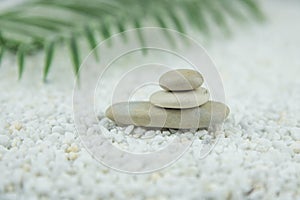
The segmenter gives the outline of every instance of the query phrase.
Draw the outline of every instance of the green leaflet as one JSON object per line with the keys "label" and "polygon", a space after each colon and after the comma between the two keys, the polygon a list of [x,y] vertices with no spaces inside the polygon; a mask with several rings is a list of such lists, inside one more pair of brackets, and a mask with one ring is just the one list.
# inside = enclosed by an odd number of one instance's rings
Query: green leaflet
{"label": "green leaflet", "polygon": [[74,34],[73,34],[71,38],[70,39],[70,52],[73,63],[73,68],[76,76],[79,76],[79,72],[80,64],[79,52],[76,38]]}
{"label": "green leaflet", "polygon": [[85,34],[87,38],[91,50],[94,50],[93,54],[94,54],[96,60],[99,61],[99,58],[97,50],[95,47],[97,46],[97,43],[95,37],[93,33],[93,30],[88,26],[86,26],[85,29]]}
{"label": "green leaflet", "polygon": [[49,71],[52,61],[53,57],[55,42],[53,41],[48,44],[47,45],[45,48],[45,62],[44,69],[43,78],[44,82],[46,81]]}
{"label": "green leaflet", "polygon": [[18,79],[20,80],[22,77],[24,70],[24,60],[25,50],[24,46],[21,45],[18,50],[17,54],[18,68]]}
{"label": "green leaflet", "polygon": [[5,50],[4,46],[0,46],[0,67],[1,65],[2,57],[3,57]]}

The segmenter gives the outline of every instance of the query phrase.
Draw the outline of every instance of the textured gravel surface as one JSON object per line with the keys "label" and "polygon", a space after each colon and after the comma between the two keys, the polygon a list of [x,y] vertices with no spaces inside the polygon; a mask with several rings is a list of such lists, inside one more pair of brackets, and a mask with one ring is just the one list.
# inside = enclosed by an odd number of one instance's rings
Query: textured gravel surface
{"label": "textured gravel surface", "polygon": [[[265,24],[237,28],[233,37],[228,39],[220,38],[204,46],[215,61],[222,77],[231,114],[224,125],[224,130],[218,133],[218,143],[209,155],[203,159],[199,158],[199,145],[210,137],[206,131],[197,131],[195,140],[190,149],[172,166],[150,174],[132,175],[114,171],[96,162],[82,146],[76,134],[73,121],[72,102],[73,78],[67,63],[57,62],[51,72],[49,84],[41,84],[41,75],[42,55],[36,55],[27,61],[24,77],[20,82],[16,81],[16,63],[7,56],[0,69],[0,199],[150,199],[296,199],[300,199],[300,78],[300,61],[299,57],[300,43],[300,28],[298,20],[300,16],[300,3],[295,1],[282,2],[278,1],[268,1],[263,4],[269,18]],[[149,129],[145,137],[154,138],[153,143],[137,143],[145,130],[131,126],[122,128],[103,120],[100,127],[115,143],[128,150],[142,151],[160,147],[167,144],[174,130],[161,132]],[[189,139],[193,133],[186,132]]]}

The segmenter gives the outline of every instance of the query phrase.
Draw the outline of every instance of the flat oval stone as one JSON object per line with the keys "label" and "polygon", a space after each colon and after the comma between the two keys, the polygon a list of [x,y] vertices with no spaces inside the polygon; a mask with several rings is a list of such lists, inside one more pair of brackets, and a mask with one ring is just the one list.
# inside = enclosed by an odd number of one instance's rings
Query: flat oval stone
{"label": "flat oval stone", "polygon": [[197,89],[190,91],[173,92],[167,91],[159,91],[152,94],[150,98],[150,102],[156,106],[167,108],[181,109],[197,107],[205,103],[209,100],[209,93],[207,89],[201,87]]}
{"label": "flat oval stone", "polygon": [[199,87],[203,84],[203,78],[201,74],[197,71],[188,69],[176,69],[178,70],[174,70],[167,72],[160,77],[159,82],[160,86],[164,89],[168,91],[186,91],[195,89]]}
{"label": "flat oval stone", "polygon": [[225,105],[218,102],[208,101],[208,102],[199,107],[187,109],[179,110],[181,109],[167,109],[158,107],[153,105],[149,102],[123,102],[115,104],[109,107],[106,111],[106,116],[120,125],[132,125],[148,127],[169,128],[179,129],[202,128],[207,128],[215,124],[220,124],[225,120],[229,113],[229,108]]}

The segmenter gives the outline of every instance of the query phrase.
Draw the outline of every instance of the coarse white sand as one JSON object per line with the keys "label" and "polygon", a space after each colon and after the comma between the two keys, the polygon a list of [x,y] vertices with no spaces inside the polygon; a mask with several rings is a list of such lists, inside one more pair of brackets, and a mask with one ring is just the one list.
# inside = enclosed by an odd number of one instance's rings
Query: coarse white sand
{"label": "coarse white sand", "polygon": [[[72,100],[73,78],[69,63],[59,61],[55,62],[47,84],[43,84],[41,80],[43,58],[42,54],[35,55],[27,61],[26,69],[22,80],[17,82],[17,65],[10,56],[5,57],[0,69],[0,199],[111,199],[285,199],[300,199],[300,78],[300,36],[300,1],[266,1],[263,6],[269,20],[261,25],[255,24],[251,26],[236,26],[233,37],[228,39],[218,38],[204,45],[215,62],[223,80],[228,105],[231,109],[230,115],[224,126],[224,131],[220,133],[217,145],[205,159],[198,159],[199,143],[208,137],[206,131],[198,133],[192,147],[172,166],[150,174],[134,175],[117,172],[100,164],[92,158],[82,146],[76,133],[73,121]],[[102,128],[109,129],[116,143],[124,143],[122,147],[130,149],[142,130],[137,130],[134,139],[125,141],[122,134],[130,132],[132,127],[125,129],[104,124]],[[147,132],[148,137],[157,137],[156,144],[165,144],[170,133],[165,132],[159,137],[160,132]]]}

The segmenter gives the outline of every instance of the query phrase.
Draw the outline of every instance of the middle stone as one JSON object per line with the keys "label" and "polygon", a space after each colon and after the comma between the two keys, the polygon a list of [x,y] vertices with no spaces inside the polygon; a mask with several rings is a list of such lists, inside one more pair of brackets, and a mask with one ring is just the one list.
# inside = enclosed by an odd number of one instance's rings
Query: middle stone
{"label": "middle stone", "polygon": [[204,104],[205,103],[209,100],[209,93],[207,89],[200,87],[200,88],[190,91],[175,92],[165,91],[159,91],[152,94],[150,98],[150,102],[154,105],[160,107],[166,108],[181,109],[197,107]]}

